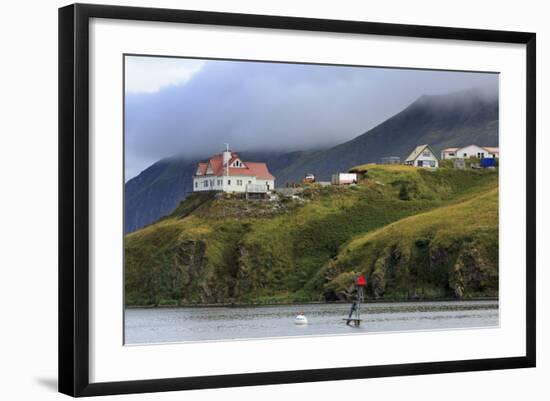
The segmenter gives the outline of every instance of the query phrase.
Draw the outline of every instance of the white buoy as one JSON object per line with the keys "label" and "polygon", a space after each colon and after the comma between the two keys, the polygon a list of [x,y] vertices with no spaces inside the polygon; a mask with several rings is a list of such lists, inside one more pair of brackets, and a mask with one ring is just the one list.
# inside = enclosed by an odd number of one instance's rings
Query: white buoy
{"label": "white buoy", "polygon": [[298,325],[303,325],[308,324],[307,318],[302,314],[300,314],[296,316],[294,323]]}

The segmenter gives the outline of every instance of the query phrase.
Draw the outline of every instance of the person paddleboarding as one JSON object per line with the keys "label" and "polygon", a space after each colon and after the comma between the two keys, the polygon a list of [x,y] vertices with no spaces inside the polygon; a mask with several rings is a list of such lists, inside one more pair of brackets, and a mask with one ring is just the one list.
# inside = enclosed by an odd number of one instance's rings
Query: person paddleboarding
{"label": "person paddleboarding", "polygon": [[357,302],[358,301],[354,300],[351,306],[351,309],[349,313],[348,319],[346,324],[349,325],[350,325],[351,319],[353,314],[357,309]]}

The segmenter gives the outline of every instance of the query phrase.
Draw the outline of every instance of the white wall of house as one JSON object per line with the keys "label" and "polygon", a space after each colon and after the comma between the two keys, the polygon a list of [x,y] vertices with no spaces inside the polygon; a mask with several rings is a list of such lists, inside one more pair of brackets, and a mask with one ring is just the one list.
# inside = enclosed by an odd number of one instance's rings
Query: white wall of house
{"label": "white wall of house", "polygon": [[456,157],[461,158],[477,157],[479,158],[488,157],[492,157],[487,150],[479,146],[475,145],[469,145],[464,147],[457,150],[456,153]]}
{"label": "white wall of house", "polygon": [[193,188],[194,192],[207,191],[243,192],[246,192],[246,187],[248,184],[263,185],[268,185],[271,191],[274,187],[274,180],[264,180],[256,179],[256,177],[250,176],[241,176],[234,175],[230,176],[217,177],[213,176],[193,176]]}
{"label": "white wall of house", "polygon": [[452,159],[457,158],[457,154],[456,151],[442,151],[441,154],[441,158],[444,159]]}
{"label": "white wall of house", "polygon": [[275,186],[275,181],[273,180],[260,179],[256,179],[255,182],[255,184],[259,185],[263,185],[267,186],[269,190],[273,190]]}
{"label": "white wall of house", "polygon": [[461,148],[451,152],[447,151],[442,151],[441,156],[442,159],[450,159],[475,157],[482,158],[480,157],[491,158],[499,158],[499,152],[490,153],[487,149],[481,147],[476,145],[468,145],[468,146]]}
{"label": "white wall of house", "polygon": [[193,189],[195,192],[202,191],[223,190],[223,177],[207,176],[195,176],[193,179]]}

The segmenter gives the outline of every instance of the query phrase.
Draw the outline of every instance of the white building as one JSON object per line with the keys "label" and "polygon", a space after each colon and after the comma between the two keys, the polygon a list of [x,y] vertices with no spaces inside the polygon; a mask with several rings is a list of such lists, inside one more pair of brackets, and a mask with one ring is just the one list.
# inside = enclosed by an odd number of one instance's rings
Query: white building
{"label": "white building", "polygon": [[442,150],[441,153],[441,159],[443,160],[448,159],[452,159],[457,158],[456,153],[459,148],[457,147],[453,147],[451,148],[447,148]]}
{"label": "white building", "polygon": [[499,147],[484,147],[484,149],[486,149],[488,153],[488,156],[485,157],[495,158],[499,158]]}
{"label": "white building", "polygon": [[416,147],[406,159],[403,164],[417,167],[436,168],[439,166],[439,160],[435,153],[428,144],[424,144]]}
{"label": "white building", "polygon": [[337,174],[333,174],[331,178],[331,181],[332,185],[348,185],[357,183],[357,174],[355,173],[339,173]]}
{"label": "white building", "polygon": [[204,191],[218,191],[231,192],[254,193],[266,193],[274,188],[275,184],[275,178],[269,171],[266,163],[242,161],[237,153],[230,151],[227,146],[226,151],[213,156],[206,162],[199,163],[193,179],[193,188],[195,192]]}
{"label": "white building", "polygon": [[467,146],[459,148],[447,148],[442,150],[441,155],[441,159],[468,158],[472,157],[481,158],[499,158],[499,147],[483,147],[473,144]]}

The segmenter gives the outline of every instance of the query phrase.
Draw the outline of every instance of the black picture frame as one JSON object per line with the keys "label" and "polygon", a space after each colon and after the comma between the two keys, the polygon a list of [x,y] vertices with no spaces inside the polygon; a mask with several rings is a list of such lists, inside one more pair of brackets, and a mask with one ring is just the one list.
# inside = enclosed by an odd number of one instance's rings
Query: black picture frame
{"label": "black picture frame", "polygon": [[[258,15],[98,5],[74,4],[59,9],[59,294],[59,391],[72,396],[87,396],[244,386],[412,375],[534,367],[536,363],[536,265],[535,254],[536,240],[535,159],[536,112],[536,33],[440,27]],[[475,41],[524,44],[526,48],[526,193],[526,354],[520,357],[403,364],[274,372],[94,383],[89,382],[89,195],[89,102],[88,62],[89,58],[89,22],[91,18],[98,18],[279,29]]]}

